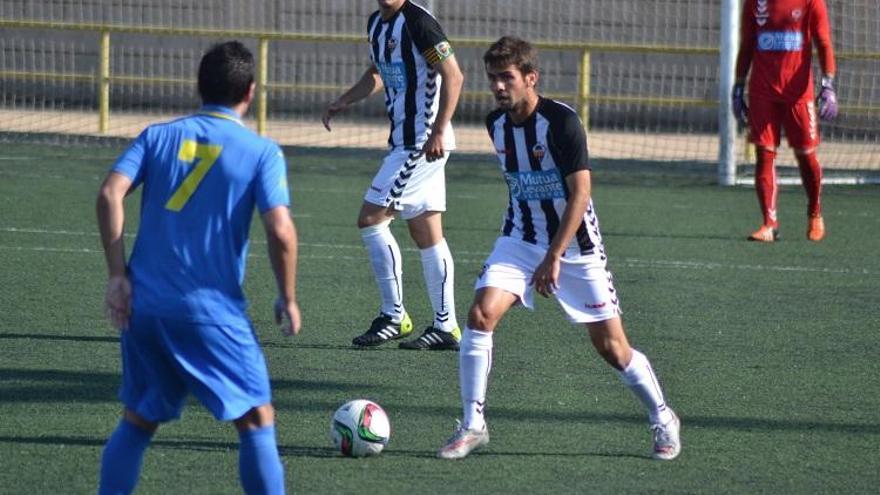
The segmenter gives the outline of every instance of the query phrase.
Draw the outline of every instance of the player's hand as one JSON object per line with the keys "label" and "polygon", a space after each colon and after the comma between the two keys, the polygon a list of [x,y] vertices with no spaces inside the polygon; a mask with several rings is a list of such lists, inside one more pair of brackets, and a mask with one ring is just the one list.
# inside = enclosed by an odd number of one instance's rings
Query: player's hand
{"label": "player's hand", "polygon": [[322,116],[322,122],[324,126],[327,131],[331,131],[330,120],[337,114],[345,110],[349,105],[345,103],[337,100],[328,105],[325,110]]}
{"label": "player's hand", "polygon": [[560,261],[559,257],[553,256],[548,253],[536,269],[529,284],[534,286],[536,291],[542,296],[547,297],[555,293],[558,288],[558,281],[560,270]]}
{"label": "player's hand", "polygon": [[110,277],[107,284],[105,298],[105,312],[114,327],[120,330],[127,330],[129,319],[131,312],[131,296],[132,290],[130,282],[126,275]]}
{"label": "player's hand", "polygon": [[436,131],[431,133],[428,139],[423,146],[422,151],[427,161],[430,162],[437,160],[443,157],[445,153],[443,146],[443,135],[442,131],[438,132]]}
{"label": "player's hand", "polygon": [[836,92],[833,86],[833,80],[829,77],[823,77],[822,80],[820,93],[817,99],[817,104],[819,112],[819,116],[822,120],[833,121],[838,115],[838,104]]}
{"label": "player's hand", "polygon": [[301,329],[301,317],[298,305],[295,301],[286,301],[282,298],[278,298],[274,305],[275,321],[284,335],[289,336],[297,335]]}
{"label": "player's hand", "polygon": [[738,83],[734,85],[731,96],[732,104],[732,110],[738,122],[743,126],[747,122],[748,112],[748,107],[745,101],[744,88],[744,83]]}

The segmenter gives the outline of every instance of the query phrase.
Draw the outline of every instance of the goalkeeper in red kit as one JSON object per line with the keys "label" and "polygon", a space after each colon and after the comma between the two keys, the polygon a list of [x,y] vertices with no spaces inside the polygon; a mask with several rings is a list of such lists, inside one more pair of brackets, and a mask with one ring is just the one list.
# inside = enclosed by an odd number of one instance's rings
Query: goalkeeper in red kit
{"label": "goalkeeper in red kit", "polygon": [[[755,183],[763,218],[763,225],[748,237],[751,241],[772,242],[777,239],[779,226],[776,213],[777,188],[774,163],[780,140],[780,130],[784,129],[789,144],[794,150],[803,184],[808,197],[808,216],[807,239],[819,242],[826,234],[821,212],[821,190],[822,170],[815,155],[819,141],[816,115],[824,120],[833,120],[839,111],[834,86],[835,63],[825,0],[745,0],[742,17],[740,46],[736,66],[736,80],[732,94],[733,111],[740,122],[748,121],[751,137],[757,152]],[[811,62],[813,44],[817,49],[822,75],[818,98],[814,101],[814,86]],[[746,78],[750,71],[747,106],[744,93]]]}

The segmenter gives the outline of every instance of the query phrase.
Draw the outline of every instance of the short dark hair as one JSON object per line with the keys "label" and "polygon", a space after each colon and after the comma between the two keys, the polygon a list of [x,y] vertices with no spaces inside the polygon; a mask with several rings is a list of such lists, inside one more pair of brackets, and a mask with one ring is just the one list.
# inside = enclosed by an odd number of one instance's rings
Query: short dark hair
{"label": "short dark hair", "polygon": [[538,55],[537,51],[529,42],[517,37],[509,36],[504,36],[493,43],[485,53],[483,57],[485,66],[500,67],[505,67],[510,65],[514,65],[524,74],[538,72]]}
{"label": "short dark hair", "polygon": [[213,45],[202,58],[199,66],[198,79],[198,87],[203,103],[230,106],[238,104],[244,100],[255,78],[255,63],[253,55],[243,44],[237,41],[230,41]]}

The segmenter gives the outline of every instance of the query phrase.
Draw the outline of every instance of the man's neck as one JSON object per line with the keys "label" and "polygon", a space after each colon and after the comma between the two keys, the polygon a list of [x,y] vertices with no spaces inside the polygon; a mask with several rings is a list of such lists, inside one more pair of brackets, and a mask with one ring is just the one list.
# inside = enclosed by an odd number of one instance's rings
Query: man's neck
{"label": "man's neck", "polygon": [[526,121],[536,110],[539,101],[539,97],[537,94],[533,94],[522,100],[521,104],[516,106],[509,111],[508,114],[514,124],[520,124]]}
{"label": "man's neck", "polygon": [[244,101],[230,107],[238,116],[239,118],[243,118],[247,112],[250,102]]}

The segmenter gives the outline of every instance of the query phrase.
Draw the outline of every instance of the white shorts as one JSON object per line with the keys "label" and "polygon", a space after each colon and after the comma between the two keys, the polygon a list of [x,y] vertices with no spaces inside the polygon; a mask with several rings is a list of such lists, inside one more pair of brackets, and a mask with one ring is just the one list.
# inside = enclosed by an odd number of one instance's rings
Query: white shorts
{"label": "white shorts", "polygon": [[429,163],[420,151],[392,150],[385,158],[364,197],[366,202],[400,211],[403,219],[408,220],[429,211],[446,211],[445,165],[449,156],[448,152],[441,158]]}
{"label": "white shorts", "polygon": [[[569,320],[574,323],[585,323],[605,321],[621,314],[618,297],[613,284],[612,274],[607,270],[605,261],[598,254],[575,257],[562,257],[557,291],[554,295]],[[534,287],[528,285],[535,270],[546,254],[546,249],[503,235],[497,239],[492,252],[483,267],[475,285],[476,290],[486,287],[496,287],[518,296],[520,303],[530,309],[534,309]]]}

